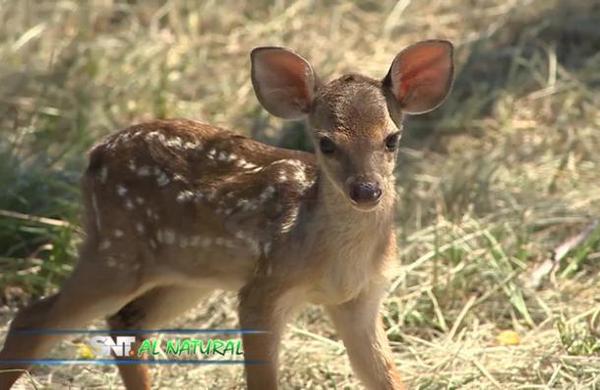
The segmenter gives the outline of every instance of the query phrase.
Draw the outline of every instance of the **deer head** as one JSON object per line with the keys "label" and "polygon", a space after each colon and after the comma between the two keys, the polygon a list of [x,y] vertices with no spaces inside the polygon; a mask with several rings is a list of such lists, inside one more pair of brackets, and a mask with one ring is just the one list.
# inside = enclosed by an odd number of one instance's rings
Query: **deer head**
{"label": "deer head", "polygon": [[431,111],[441,104],[451,88],[453,76],[453,48],[450,42],[442,40],[426,40],[408,47],[395,57],[387,74],[381,81],[357,74],[347,74],[327,83],[320,82],[313,68],[307,60],[285,48],[273,47],[262,47],[254,49],[251,54],[251,78],[259,102],[272,114],[283,119],[294,119],[307,118],[310,129],[309,134],[315,147],[320,168],[327,180],[357,209],[365,211],[373,210],[385,195],[393,190],[393,174],[404,114],[421,114]]}

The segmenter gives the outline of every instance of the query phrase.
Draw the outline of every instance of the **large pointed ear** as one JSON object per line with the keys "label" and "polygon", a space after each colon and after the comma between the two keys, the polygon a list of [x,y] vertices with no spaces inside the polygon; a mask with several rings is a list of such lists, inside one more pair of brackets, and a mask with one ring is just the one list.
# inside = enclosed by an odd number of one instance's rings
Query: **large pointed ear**
{"label": "large pointed ear", "polygon": [[251,52],[251,79],[257,97],[261,104],[273,115],[286,119],[297,119],[307,114],[312,104],[316,83],[316,77],[310,64],[300,56],[284,48],[272,47],[258,47]]}
{"label": "large pointed ear", "polygon": [[392,92],[395,101],[403,112],[410,114],[422,114],[437,108],[444,100],[451,88],[453,77],[453,46],[449,41],[441,40],[426,40],[407,47],[396,56],[387,75],[383,81],[383,86]]}

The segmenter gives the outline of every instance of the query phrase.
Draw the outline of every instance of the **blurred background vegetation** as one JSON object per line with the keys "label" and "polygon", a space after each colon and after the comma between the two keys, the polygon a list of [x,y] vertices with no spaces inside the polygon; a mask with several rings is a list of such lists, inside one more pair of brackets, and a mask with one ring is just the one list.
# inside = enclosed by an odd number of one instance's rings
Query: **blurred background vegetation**
{"label": "blurred background vegetation", "polygon": [[[445,38],[455,43],[457,72],[453,93],[439,111],[408,120],[398,165],[398,196],[399,268],[385,306],[385,324],[401,371],[412,388],[600,388],[600,231],[596,222],[600,214],[600,2],[593,0],[462,0],[256,1],[64,1],[0,0],[0,294],[2,331],[18,305],[53,291],[71,269],[81,237],[78,181],[90,146],[105,134],[150,118],[189,117],[234,129],[265,142],[293,148],[306,148],[301,123],[282,122],[268,115],[258,104],[249,81],[249,50],[260,45],[285,45],[307,57],[325,80],[350,70],[383,78],[395,54],[407,45],[426,38]],[[285,388],[353,388],[357,386],[339,342],[319,308],[309,308],[290,327],[282,355]],[[195,383],[200,389],[241,387],[241,368],[156,368],[158,387],[169,388]],[[115,368],[63,369],[53,377],[48,369],[26,383],[52,387],[109,388],[120,387]],[[218,293],[183,321],[217,327],[235,326],[234,295]],[[546,273],[539,266],[553,257],[554,268]]]}

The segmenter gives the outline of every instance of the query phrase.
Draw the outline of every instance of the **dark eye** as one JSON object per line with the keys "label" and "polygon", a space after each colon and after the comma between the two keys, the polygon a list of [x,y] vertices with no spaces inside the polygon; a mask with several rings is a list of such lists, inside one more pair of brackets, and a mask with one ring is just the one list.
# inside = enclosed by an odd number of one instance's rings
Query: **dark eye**
{"label": "dark eye", "polygon": [[331,154],[335,151],[336,147],[335,144],[330,138],[326,137],[322,137],[319,142],[319,147],[322,153],[325,154]]}
{"label": "dark eye", "polygon": [[400,138],[400,134],[401,133],[397,132],[388,136],[385,140],[385,145],[387,150],[390,151],[394,151],[397,149]]}

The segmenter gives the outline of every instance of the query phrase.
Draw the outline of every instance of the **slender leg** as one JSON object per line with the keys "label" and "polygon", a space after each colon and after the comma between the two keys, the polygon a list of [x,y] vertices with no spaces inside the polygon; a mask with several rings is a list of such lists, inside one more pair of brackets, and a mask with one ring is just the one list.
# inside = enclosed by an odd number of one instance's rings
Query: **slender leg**
{"label": "slender leg", "polygon": [[[199,288],[197,289],[165,286],[154,288],[126,305],[107,320],[112,330],[149,329],[157,329],[184,312],[193,307],[200,299],[212,290]],[[118,365],[119,371],[125,386],[129,390],[148,390],[152,387],[147,365]],[[135,350],[143,340],[143,335],[134,346]],[[120,335],[116,331],[113,335]],[[120,357],[116,359],[128,359]]]}
{"label": "slender leg", "polygon": [[328,306],[327,310],[338,332],[346,347],[351,364],[356,374],[363,382],[367,388],[375,390],[392,389],[404,389],[399,375],[396,370],[391,351],[383,327],[379,313],[382,297],[384,292],[379,282],[374,282],[353,300],[336,306]]}
{"label": "slender leg", "polygon": [[277,389],[277,369],[279,345],[281,333],[290,311],[295,307],[297,295],[280,283],[262,279],[251,282],[240,291],[240,300],[239,313],[241,328],[246,329],[251,329],[263,331],[262,333],[248,334],[243,334],[243,340],[245,359],[251,361],[261,361],[257,364],[247,364],[245,368],[248,390],[270,390]]}
{"label": "slender leg", "polygon": [[[79,264],[73,274],[65,283],[59,293],[36,302],[31,305],[20,310],[11,325],[2,350],[0,354],[0,360],[24,360],[44,358],[50,350],[63,336],[59,335],[19,333],[19,330],[34,329],[66,329],[81,328],[93,319],[100,318],[117,310],[140,293],[142,289],[134,278],[115,277],[113,270],[105,268],[105,262],[97,258]],[[13,371],[2,373],[3,369],[18,369],[25,370],[29,368],[30,364],[1,364],[0,369],[0,390],[9,389],[22,373]]]}

